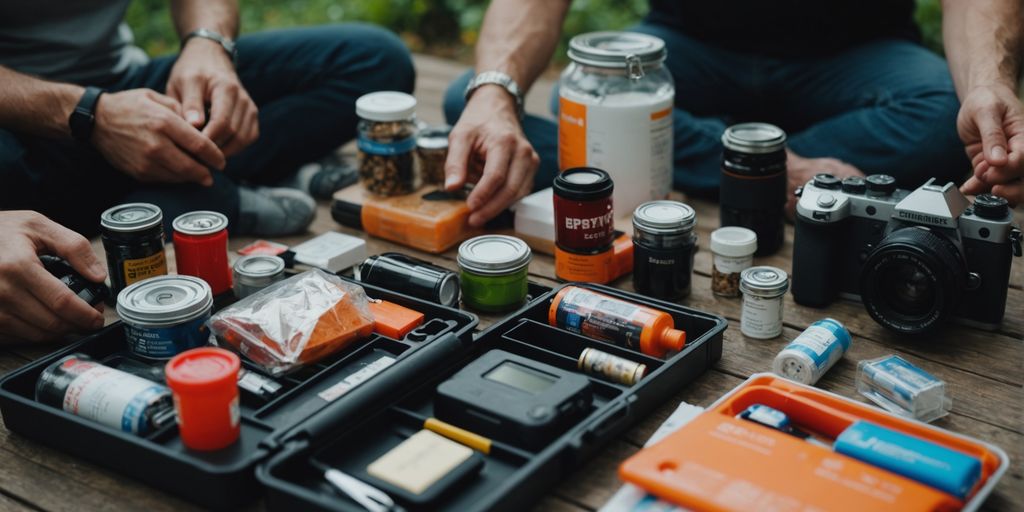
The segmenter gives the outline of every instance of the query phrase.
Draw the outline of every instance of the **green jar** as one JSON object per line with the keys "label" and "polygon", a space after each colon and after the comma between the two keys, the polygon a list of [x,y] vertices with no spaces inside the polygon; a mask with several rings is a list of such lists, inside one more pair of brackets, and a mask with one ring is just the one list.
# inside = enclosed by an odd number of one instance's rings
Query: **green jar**
{"label": "green jar", "polygon": [[485,312],[504,312],[518,308],[524,303],[527,295],[527,275],[531,254],[529,246],[523,241],[514,237],[502,235],[482,235],[466,241],[460,245],[457,259],[461,272],[462,301],[469,308]]}

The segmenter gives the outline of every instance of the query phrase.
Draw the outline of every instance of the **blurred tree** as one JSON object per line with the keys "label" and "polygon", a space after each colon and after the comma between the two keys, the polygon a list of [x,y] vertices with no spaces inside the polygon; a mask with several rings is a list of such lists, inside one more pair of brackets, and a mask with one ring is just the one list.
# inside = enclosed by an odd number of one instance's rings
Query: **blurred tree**
{"label": "blurred tree", "polygon": [[[266,29],[346,21],[362,21],[386,27],[400,34],[413,51],[429,53],[452,58],[468,59],[478,36],[478,31],[489,0],[241,0],[243,32],[252,32]],[[556,64],[565,64],[565,45],[571,36],[588,31],[623,29],[639,21],[647,11],[647,0],[574,0],[566,23],[560,50],[556,55]],[[177,51],[178,42],[172,28],[168,10],[169,0],[133,0],[128,12],[128,22],[135,31],[137,42],[152,55]],[[918,0],[917,19],[921,26],[925,44],[941,54],[941,15],[939,0]]]}

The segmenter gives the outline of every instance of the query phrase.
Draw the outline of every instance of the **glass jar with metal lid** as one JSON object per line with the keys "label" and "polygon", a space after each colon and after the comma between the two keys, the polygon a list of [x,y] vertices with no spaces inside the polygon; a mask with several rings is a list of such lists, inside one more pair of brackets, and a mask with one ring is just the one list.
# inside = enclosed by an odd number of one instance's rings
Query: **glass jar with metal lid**
{"label": "glass jar with metal lid", "polygon": [[628,32],[596,32],[576,36],[569,43],[568,55],[572,62],[561,75],[559,86],[559,169],[564,170],[575,167],[598,167],[607,171],[616,184],[613,196],[615,207],[621,211],[631,211],[645,201],[665,198],[671,188],[673,135],[672,112],[675,91],[672,76],[663,64],[667,54],[664,41],[654,36]]}
{"label": "glass jar with metal lid", "polygon": [[110,277],[112,293],[116,294],[129,285],[150,277],[167,274],[166,256],[164,250],[164,240],[163,217],[161,209],[155,205],[147,203],[128,203],[112,207],[101,214],[101,238],[105,251]]}
{"label": "glass jar with metal lid", "polygon": [[241,257],[233,264],[233,288],[236,298],[243,299],[285,278],[285,261],[277,256],[269,255],[254,254]]}
{"label": "glass jar with metal lid", "polygon": [[742,271],[740,277],[740,290],[743,295],[740,324],[741,332],[748,337],[762,339],[774,338],[782,334],[784,296],[789,286],[789,278],[787,273],[781,269],[769,266],[755,266]]}
{"label": "glass jar with metal lid", "polygon": [[356,112],[360,119],[357,128],[357,137],[359,173],[363,186],[372,193],[383,196],[403,195],[413,192],[420,184],[415,163],[415,156],[417,128],[415,112],[417,99],[408,93],[393,91],[379,91],[360,96],[356,102]]}
{"label": "glass jar with metal lid", "polygon": [[697,239],[695,233],[696,217],[694,209],[681,202],[666,200],[646,202],[635,209],[633,217],[633,238],[634,250],[633,283],[637,292],[656,298],[676,300],[688,296],[690,292],[694,257]]}
{"label": "glass jar with metal lid", "polygon": [[436,126],[428,126],[420,130],[417,136],[416,150],[419,161],[420,175],[422,183],[426,185],[443,185],[445,180],[445,173],[444,169],[449,147],[449,136],[452,128],[446,124]]}
{"label": "glass jar with metal lid", "polygon": [[528,266],[532,256],[529,246],[522,240],[514,237],[502,235],[482,235],[463,242],[459,247],[457,261],[461,271],[462,302],[470,308],[488,312],[502,312],[517,308],[524,303],[528,292],[527,277]]}
{"label": "glass jar with metal lid", "polygon": [[758,242],[756,255],[767,255],[775,253],[782,246],[784,237],[784,208],[787,200],[786,145],[787,134],[781,129],[768,123],[744,123],[731,126],[722,134],[723,149],[720,200],[720,221],[722,226],[738,226],[750,229],[756,233]]}
{"label": "glass jar with metal lid", "polygon": [[167,359],[181,352],[207,344],[209,333],[204,323],[210,318],[213,302],[211,287],[204,280],[191,276],[174,275],[154,277],[129,286],[118,295],[116,309],[124,324],[126,338],[130,351],[142,357],[156,359]]}

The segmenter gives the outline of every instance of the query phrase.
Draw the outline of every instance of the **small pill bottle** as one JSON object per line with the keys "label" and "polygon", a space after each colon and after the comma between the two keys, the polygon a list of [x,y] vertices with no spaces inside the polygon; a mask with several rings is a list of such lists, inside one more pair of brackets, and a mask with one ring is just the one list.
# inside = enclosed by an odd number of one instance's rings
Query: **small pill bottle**
{"label": "small pill bottle", "polygon": [[356,102],[356,112],[360,119],[357,128],[357,139],[359,175],[362,184],[369,192],[381,196],[408,195],[419,187],[420,181],[415,162],[415,153],[417,141],[417,126],[415,112],[417,103],[414,96],[401,92],[381,91],[361,96]]}
{"label": "small pill bottle", "polygon": [[710,246],[712,253],[712,290],[715,295],[726,297],[740,297],[739,285],[741,272],[753,265],[753,257],[757,247],[757,238],[755,232],[747,228],[730,226],[720,228],[712,232],[710,239]]}
{"label": "small pill bottle", "polygon": [[187,448],[199,451],[212,451],[224,448],[234,443],[240,435],[240,420],[238,375],[240,368],[240,358],[232,352],[217,347],[202,347],[183,352],[170,360],[165,368],[165,378],[172,392],[182,441]]}
{"label": "small pill bottle", "polygon": [[789,286],[788,274],[780,269],[768,266],[758,266],[749,268],[741,272],[739,288],[743,296],[740,325],[741,333],[750,338],[765,339],[775,338],[782,334],[784,296]]}

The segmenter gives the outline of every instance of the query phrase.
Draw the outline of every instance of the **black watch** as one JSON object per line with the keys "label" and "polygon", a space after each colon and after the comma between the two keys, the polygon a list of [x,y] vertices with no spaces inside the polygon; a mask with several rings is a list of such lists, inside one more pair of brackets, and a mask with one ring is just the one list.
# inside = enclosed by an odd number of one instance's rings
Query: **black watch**
{"label": "black watch", "polygon": [[89,144],[94,130],[96,115],[96,107],[100,97],[104,92],[102,89],[90,86],[85,88],[85,92],[70,115],[68,121],[69,128],[73,138],[82,143]]}

